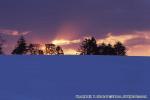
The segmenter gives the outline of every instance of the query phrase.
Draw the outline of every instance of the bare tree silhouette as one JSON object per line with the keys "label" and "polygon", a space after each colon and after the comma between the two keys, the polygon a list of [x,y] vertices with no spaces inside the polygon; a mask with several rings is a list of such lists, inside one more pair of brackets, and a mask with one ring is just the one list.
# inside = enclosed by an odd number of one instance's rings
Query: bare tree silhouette
{"label": "bare tree silhouette", "polygon": [[43,55],[44,53],[44,51],[40,49],[40,44],[29,44],[28,49],[28,53],[31,55]]}
{"label": "bare tree silhouette", "polygon": [[46,55],[63,55],[64,54],[63,49],[59,46],[54,45],[56,44],[45,44],[46,50]]}

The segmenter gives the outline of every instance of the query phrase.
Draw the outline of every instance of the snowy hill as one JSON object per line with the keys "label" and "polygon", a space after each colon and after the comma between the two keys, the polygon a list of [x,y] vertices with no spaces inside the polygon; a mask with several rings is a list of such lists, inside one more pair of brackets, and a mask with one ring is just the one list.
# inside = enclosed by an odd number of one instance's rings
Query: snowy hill
{"label": "snowy hill", "polygon": [[0,100],[75,100],[75,95],[81,94],[85,95],[86,94],[100,95],[105,94],[109,95],[110,94],[116,94],[120,95],[125,94],[145,94],[150,95],[150,77],[149,79],[150,73],[150,58],[146,57],[120,57],[98,56],[0,56]]}

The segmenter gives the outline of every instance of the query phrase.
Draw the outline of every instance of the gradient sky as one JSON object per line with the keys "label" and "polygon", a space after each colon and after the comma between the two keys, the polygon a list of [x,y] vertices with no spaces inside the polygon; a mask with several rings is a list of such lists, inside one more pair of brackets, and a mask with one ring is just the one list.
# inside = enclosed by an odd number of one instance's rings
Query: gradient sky
{"label": "gradient sky", "polygon": [[0,0],[0,33],[6,41],[4,48],[7,53],[14,48],[16,42],[20,35],[25,35],[28,42],[41,43],[48,43],[52,42],[61,45],[65,49],[66,54],[75,53],[75,50],[77,50],[79,44],[84,37],[89,36],[95,36],[99,43],[104,42],[102,41],[109,42],[113,42],[118,40],[122,42],[127,46],[128,50],[128,55],[135,56],[150,56],[150,9],[150,0]]}

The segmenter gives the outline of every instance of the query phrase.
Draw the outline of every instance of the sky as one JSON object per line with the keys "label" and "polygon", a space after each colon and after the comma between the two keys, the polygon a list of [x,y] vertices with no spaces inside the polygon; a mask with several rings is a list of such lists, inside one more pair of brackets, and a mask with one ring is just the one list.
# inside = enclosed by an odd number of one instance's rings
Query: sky
{"label": "sky", "polygon": [[5,40],[4,49],[6,53],[10,53],[10,52],[14,47],[20,35],[24,35],[28,43],[42,43],[40,44],[49,43],[54,43],[63,47],[65,54],[76,54],[76,50],[77,50],[80,43],[84,38],[88,36],[93,36],[97,38],[98,43],[105,42],[109,42],[114,43],[115,41],[119,41],[123,42],[126,46],[128,51],[126,52],[130,56],[150,56],[150,19],[149,21],[150,15],[150,0],[0,0],[0,34]]}

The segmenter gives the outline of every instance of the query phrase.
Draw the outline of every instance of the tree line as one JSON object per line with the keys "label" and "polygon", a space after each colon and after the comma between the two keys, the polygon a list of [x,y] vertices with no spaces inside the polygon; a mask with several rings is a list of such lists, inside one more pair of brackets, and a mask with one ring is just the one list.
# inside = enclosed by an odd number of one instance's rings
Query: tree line
{"label": "tree line", "polygon": [[[119,41],[117,42],[113,45],[111,43],[109,44],[104,43],[98,44],[97,43],[96,39],[93,37],[89,37],[91,38],[87,38],[82,41],[77,52],[79,52],[80,55],[113,55],[122,56],[126,56],[126,47],[120,42]],[[43,46],[42,46],[39,44],[31,44],[33,43],[27,44],[27,43],[24,37],[22,35],[17,42],[16,46],[14,48],[11,53],[11,54],[16,55],[64,55],[64,52],[61,46],[57,46],[54,44],[46,44]],[[1,38],[0,37],[1,42],[0,40],[0,54],[4,54],[3,50],[2,46],[3,48],[3,42]]]}
{"label": "tree line", "polygon": [[113,45],[110,44],[112,43],[107,44],[105,43],[97,44],[97,42],[95,38],[93,37],[89,37],[91,38],[85,38],[87,39],[83,40],[78,51],[80,52],[80,55],[112,55],[125,56],[126,54],[126,47],[120,42],[119,41],[117,42]]}

